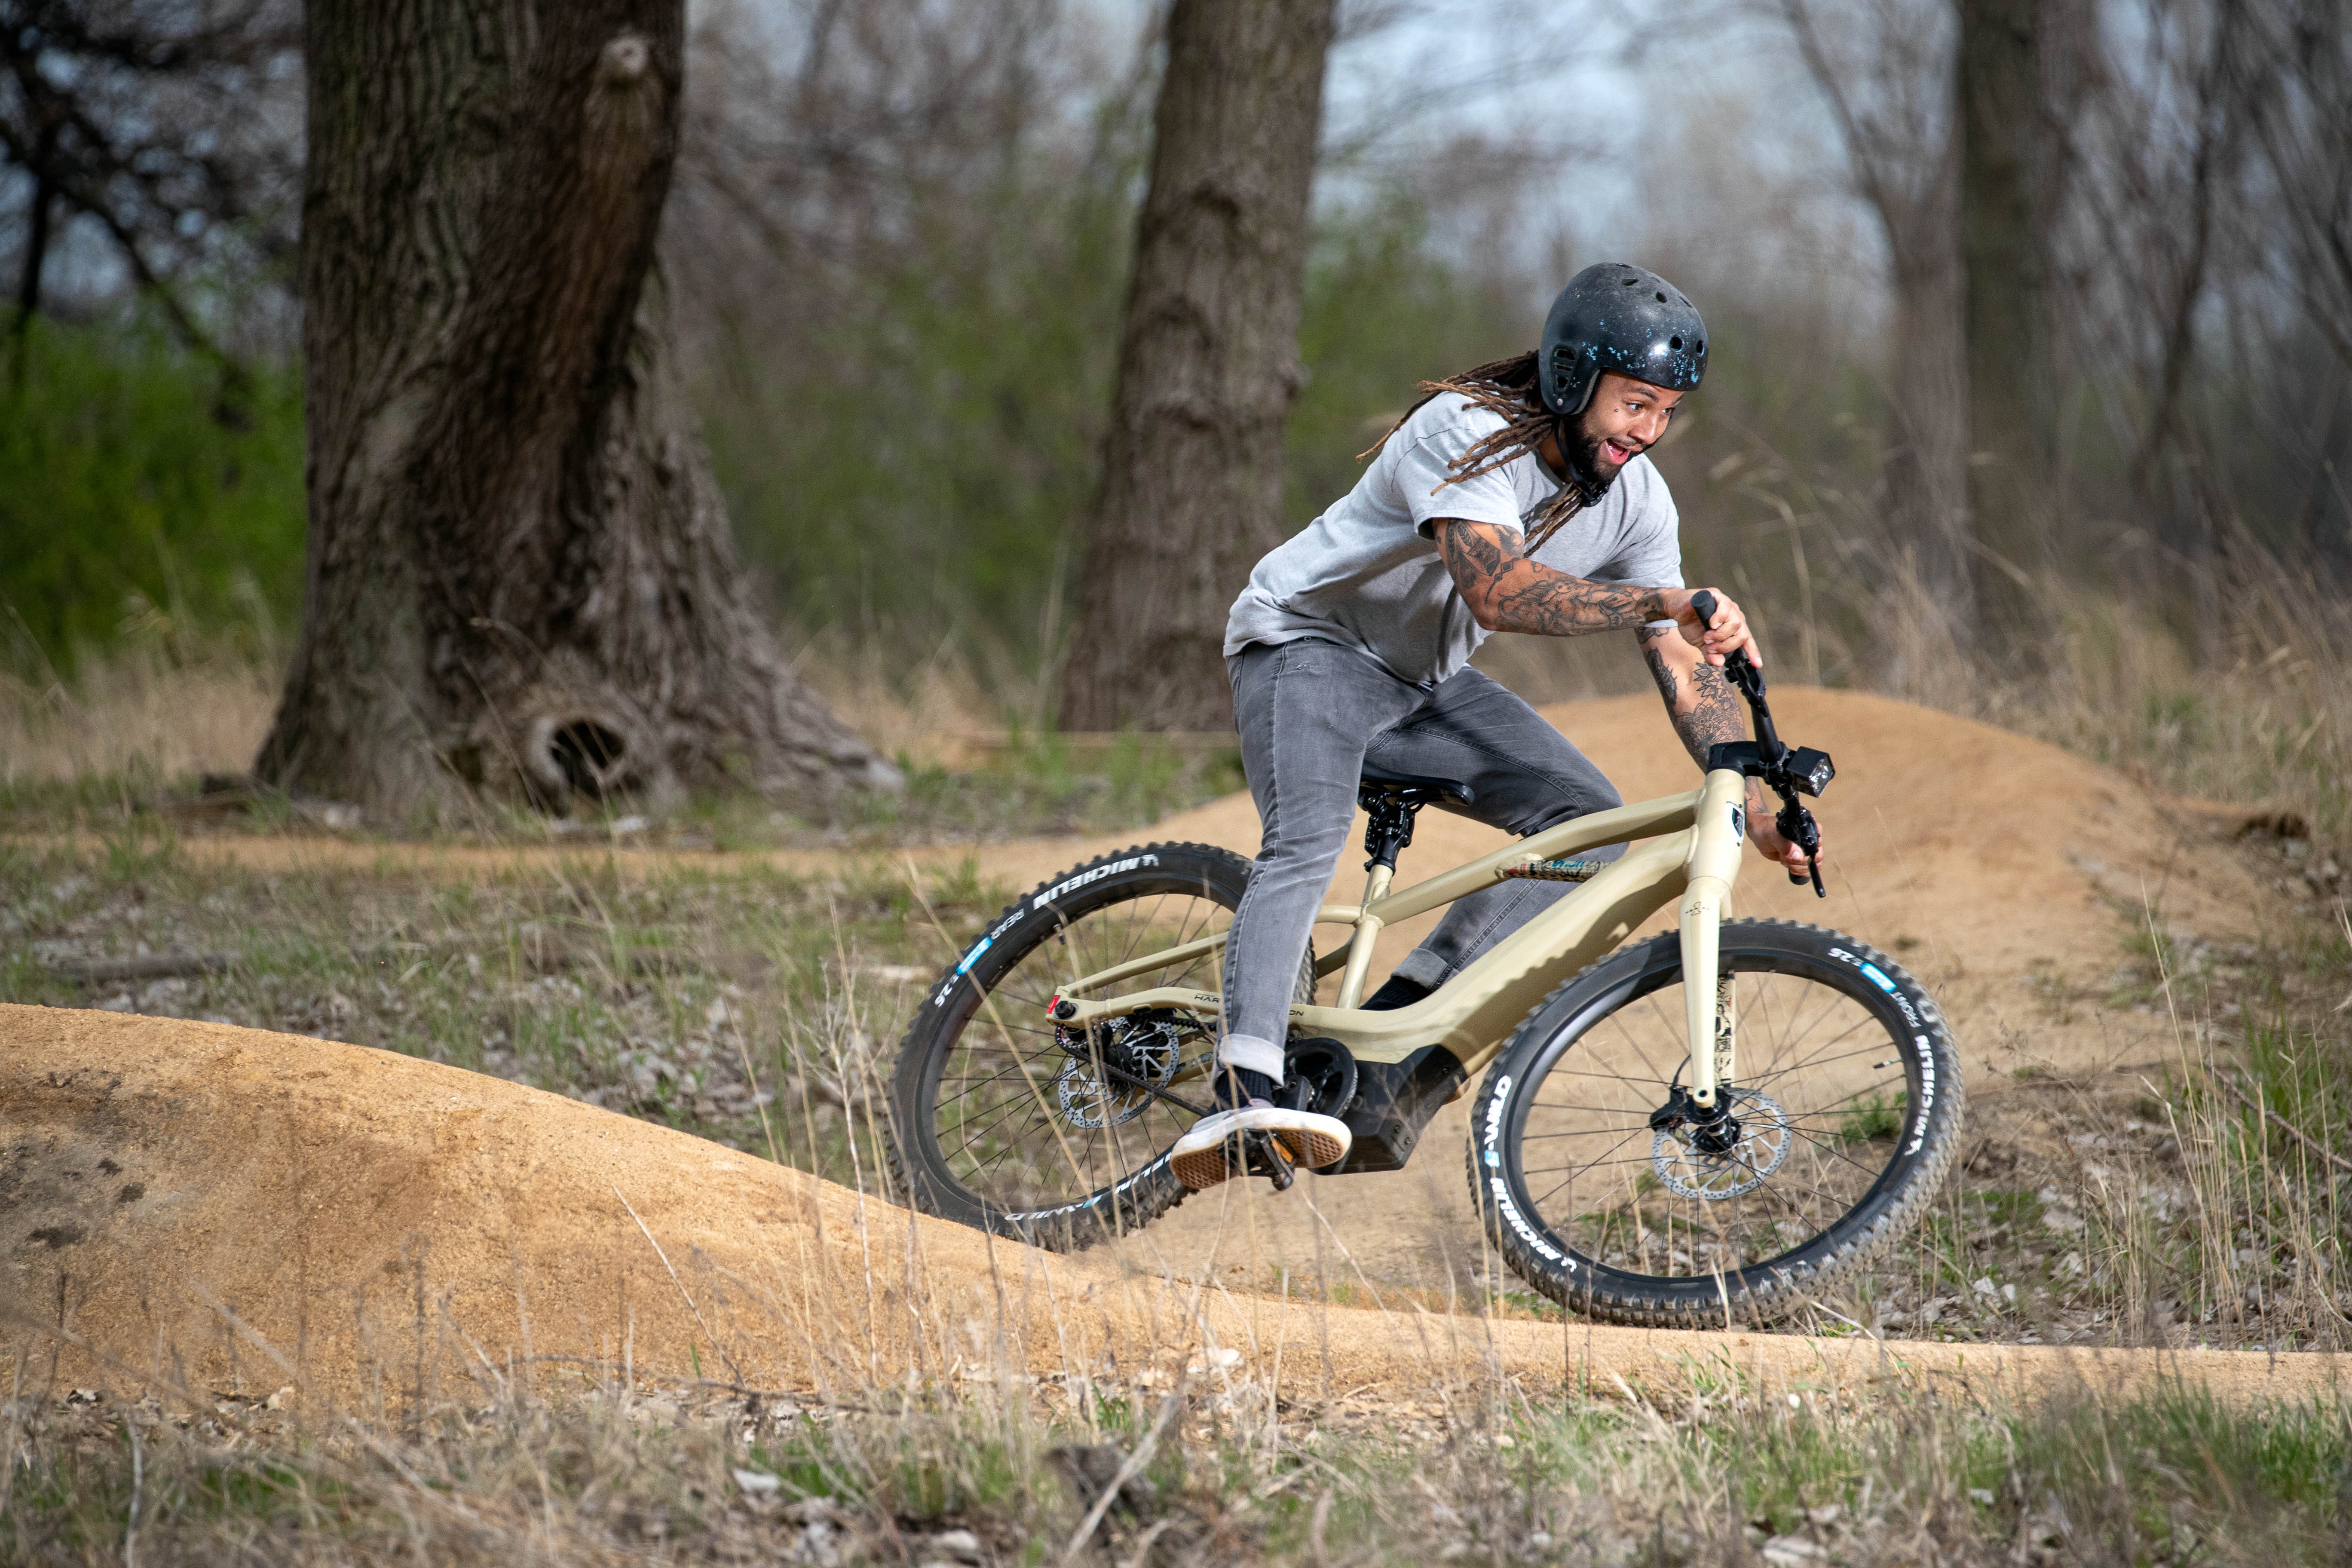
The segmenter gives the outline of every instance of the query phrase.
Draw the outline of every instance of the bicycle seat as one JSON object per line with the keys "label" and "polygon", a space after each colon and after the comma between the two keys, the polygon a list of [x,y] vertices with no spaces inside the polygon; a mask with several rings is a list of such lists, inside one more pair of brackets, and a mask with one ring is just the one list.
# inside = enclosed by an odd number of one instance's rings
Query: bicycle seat
{"label": "bicycle seat", "polygon": [[1433,776],[1416,775],[1389,770],[1367,761],[1361,766],[1359,799],[1368,804],[1374,797],[1394,797],[1402,804],[1417,805],[1443,800],[1465,805],[1475,801],[1475,792],[1460,781]]}

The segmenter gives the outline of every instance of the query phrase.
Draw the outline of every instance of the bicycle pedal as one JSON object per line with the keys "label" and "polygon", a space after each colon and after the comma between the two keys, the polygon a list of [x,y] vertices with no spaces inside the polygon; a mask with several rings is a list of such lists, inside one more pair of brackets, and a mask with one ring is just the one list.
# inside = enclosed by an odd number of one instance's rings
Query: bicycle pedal
{"label": "bicycle pedal", "polygon": [[1295,1182],[1295,1167],[1277,1140],[1266,1132],[1254,1132],[1247,1135],[1245,1146],[1247,1157],[1244,1168],[1253,1173],[1262,1173],[1267,1176],[1277,1192],[1286,1191]]}

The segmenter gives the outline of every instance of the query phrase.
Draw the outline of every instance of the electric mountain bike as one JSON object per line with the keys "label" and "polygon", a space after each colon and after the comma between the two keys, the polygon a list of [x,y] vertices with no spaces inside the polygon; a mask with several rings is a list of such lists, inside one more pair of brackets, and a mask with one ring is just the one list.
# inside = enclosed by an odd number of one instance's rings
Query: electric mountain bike
{"label": "electric mountain bike", "polygon": [[[1360,903],[1324,905],[1317,923],[1353,928],[1346,942],[1302,963],[1281,1094],[1348,1122],[1355,1142],[1330,1175],[1402,1168],[1433,1115],[1485,1069],[1471,1114],[1467,1175],[1488,1237],[1513,1270],[1552,1300],[1607,1321],[1661,1325],[1772,1320],[1828,1291],[1896,1239],[1927,1207],[1955,1159],[1964,1105],[1954,1042],[1933,998],[1892,958],[1860,941],[1811,924],[1726,918],[1744,852],[1747,779],[1760,778],[1782,801],[1776,826],[1811,854],[1817,895],[1819,831],[1802,797],[1820,795],[1835,773],[1826,753],[1780,741],[1759,669],[1737,655],[1726,667],[1751,710],[1755,740],[1717,745],[1699,790],[1579,817],[1398,891],[1390,885],[1420,808],[1467,803],[1459,782],[1364,769],[1369,880]],[[1185,1198],[1166,1151],[1209,1107],[1224,933],[1251,868],[1239,855],[1200,844],[1155,843],[1104,857],[1054,878],[1009,908],[930,988],[904,1038],[891,1087],[890,1152],[906,1196],[920,1210],[1052,1249],[1080,1248],[1145,1226]],[[1376,1013],[1359,1008],[1380,931],[1511,877],[1582,883],[1414,1005]],[[1628,944],[1627,938],[1669,900],[1678,900],[1678,931]],[[1277,1144],[1259,1141],[1251,1165],[1286,1187],[1293,1174]],[[1336,1005],[1315,1005],[1317,981],[1337,972]],[[1624,842],[1613,862],[1584,857]]]}

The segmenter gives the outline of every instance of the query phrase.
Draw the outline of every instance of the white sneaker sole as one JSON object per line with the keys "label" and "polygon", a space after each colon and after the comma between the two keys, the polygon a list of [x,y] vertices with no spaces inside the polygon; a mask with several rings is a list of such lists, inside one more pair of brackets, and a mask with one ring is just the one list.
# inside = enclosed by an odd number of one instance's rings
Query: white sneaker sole
{"label": "white sneaker sole", "polygon": [[1294,1163],[1312,1169],[1323,1169],[1343,1161],[1351,1146],[1352,1134],[1344,1122],[1328,1115],[1278,1107],[1255,1107],[1219,1112],[1202,1120],[1177,1141],[1171,1152],[1171,1168],[1186,1188],[1198,1192],[1239,1173],[1232,1156],[1232,1143],[1242,1133],[1259,1131],[1270,1134]]}

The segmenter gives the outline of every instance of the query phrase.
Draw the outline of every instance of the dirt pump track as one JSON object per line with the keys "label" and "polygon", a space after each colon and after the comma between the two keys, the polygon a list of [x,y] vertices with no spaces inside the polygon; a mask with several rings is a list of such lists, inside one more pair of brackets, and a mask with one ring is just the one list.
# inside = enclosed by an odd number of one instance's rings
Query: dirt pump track
{"label": "dirt pump track", "polygon": [[[927,1218],[764,1160],[507,1081],[376,1050],[217,1025],[0,1005],[0,1353],[23,1374],[72,1385],[266,1394],[289,1384],[338,1399],[471,1398],[509,1380],[636,1374],[859,1399],[878,1384],[1035,1378],[1159,1388],[1188,1365],[1210,1378],[1268,1380],[1291,1401],[1386,1400],[1502,1376],[1530,1394],[1741,1373],[1767,1390],[1958,1380],[1979,1397],[2078,1380],[2110,1387],[2179,1376],[2232,1400],[2331,1390],[2350,1367],[2337,1355],[2116,1351],[1633,1330],[1428,1311],[1420,1306],[1481,1256],[1457,1159],[1465,1100],[1445,1111],[1408,1172],[1303,1183],[1285,1195],[1234,1183],[1114,1249],[1057,1258]],[[1853,693],[1776,692],[1784,732],[1835,752],[1843,773],[1822,811],[1832,849],[1827,905],[1751,863],[1738,912],[1822,921],[1899,952],[1944,1000],[1979,1094],[2024,1066],[2078,1072],[2159,1067],[2170,1035],[2160,1015],[2051,1016],[2033,989],[2051,973],[2105,973],[2136,908],[2205,935],[2241,932],[2261,917],[2262,895],[2210,819],[2066,753],[1979,725]],[[1655,700],[1622,699],[1547,710],[1633,799],[1689,786]],[[1025,886],[1128,839],[1041,841],[918,854],[929,864],[976,853],[983,873]],[[190,840],[185,852],[276,863],[412,854],[349,843],[226,838]],[[1255,848],[1255,811],[1239,796],[1162,822],[1148,837]],[[1407,879],[1500,842],[1491,830],[1431,813],[1406,860]],[[1353,1282],[1363,1306],[1298,1300],[1262,1287],[1287,1276]],[[530,861],[535,851],[415,850],[459,877]],[[1392,963],[1426,926],[1389,932],[1381,957]],[[623,871],[680,858],[625,850]]]}

